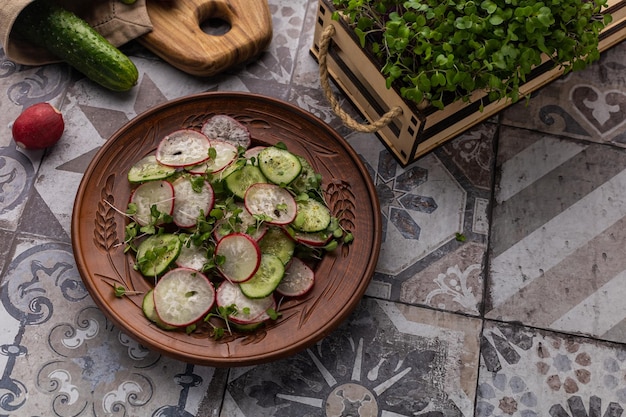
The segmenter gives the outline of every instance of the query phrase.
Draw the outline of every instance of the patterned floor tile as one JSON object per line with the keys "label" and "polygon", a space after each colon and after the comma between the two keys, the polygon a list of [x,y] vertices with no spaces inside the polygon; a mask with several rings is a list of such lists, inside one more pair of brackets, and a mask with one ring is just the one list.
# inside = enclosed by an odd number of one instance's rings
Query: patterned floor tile
{"label": "patterned floor tile", "polygon": [[65,242],[70,242],[70,236],[67,230],[67,224],[65,228],[62,225],[38,192],[34,188],[24,208],[22,215],[20,219],[19,228],[20,233],[29,234],[44,237],[48,237],[56,241]]}
{"label": "patterned floor tile", "polygon": [[626,373],[626,351],[623,346],[613,345],[576,337],[539,331],[517,326],[487,322],[483,332],[475,417],[506,416],[545,417],[588,416],[622,416],[626,395],[624,380]]}
{"label": "patterned floor tile", "polygon": [[481,321],[469,318],[454,318],[448,314],[382,301],[364,299],[350,319],[336,331],[308,350],[278,362],[254,367],[231,370],[222,415],[230,417],[299,416],[305,417],[322,416],[411,416],[448,417],[473,415],[475,385],[469,381],[475,380],[478,360],[478,339]]}
{"label": "patterned floor tile", "polygon": [[[5,254],[9,254],[13,243],[13,239],[15,235],[15,232],[5,230],[0,228],[0,253]],[[9,261],[8,256],[0,257],[0,271],[3,271],[6,263]]]}
{"label": "patterned floor tile", "polygon": [[489,292],[486,314],[489,318],[520,321],[528,325],[575,333],[580,333],[621,342],[625,341],[626,310],[622,308],[623,284],[626,266],[623,254],[624,226],[626,219],[626,153],[621,149],[598,145],[586,145],[527,131],[506,128],[501,131],[500,144],[501,154],[498,159],[499,189],[496,193],[492,227]]}
{"label": "patterned floor tile", "polygon": [[50,415],[52,409],[57,416],[82,415],[105,416],[172,415],[195,415],[212,377],[214,369],[191,365],[165,358],[143,347],[110,323],[91,300],[78,274],[69,245],[49,241],[21,238],[15,243],[14,256],[2,280],[0,295],[2,303],[0,307],[0,366],[2,370],[0,389],[3,410],[11,415]]}
{"label": "patterned floor tile", "polygon": [[485,254],[488,231],[488,210],[494,157],[493,144],[496,125],[484,124],[461,136],[435,152],[427,155],[405,168],[398,167],[391,155],[374,135],[354,134],[348,137],[349,142],[364,160],[376,184],[383,217],[385,221],[381,254],[373,284],[368,290],[368,294],[377,297],[477,315],[482,299]]}
{"label": "patterned floor tile", "polygon": [[624,76],[624,58],[626,54],[626,44],[622,43],[603,53],[599,62],[581,71],[572,73],[544,87],[536,93],[528,103],[521,102],[504,111],[502,120],[504,124],[600,143],[610,143],[622,147],[626,146],[626,96],[623,90],[626,80]]}
{"label": "patterned floor tile", "polygon": [[[171,67],[135,41],[123,47],[139,68],[139,85],[127,93],[109,93],[64,64],[28,68],[8,62],[0,49],[0,126],[7,129],[0,136],[0,287],[0,414],[8,416],[144,416],[261,417],[265,416],[488,417],[620,417],[626,405],[626,347],[626,332],[625,287],[626,259],[623,255],[626,225],[626,118],[626,42],[602,54],[601,61],[582,72],[568,75],[539,90],[528,103],[519,103],[405,167],[400,167],[375,135],[350,131],[332,111],[319,85],[319,66],[309,53],[319,0],[268,0],[274,32],[271,45],[258,58],[213,77],[194,77]],[[369,170],[378,191],[384,223],[382,254],[366,297],[345,324],[312,347],[283,360],[247,368],[219,369],[195,366],[166,358],[145,349],[110,323],[91,301],[75,268],[69,236],[74,193],[92,157],[117,129],[144,111],[169,100],[206,91],[247,91],[282,99],[316,115],[348,140]],[[21,152],[14,147],[8,127],[26,106],[48,100],[63,110],[67,130],[58,145],[43,152]],[[358,120],[362,120],[345,96],[335,90],[342,108]]]}
{"label": "patterned floor tile", "polygon": [[292,78],[300,48],[299,44],[307,9],[305,1],[295,2],[288,0],[276,0],[271,2],[269,7],[272,18],[274,36],[266,52],[261,56],[256,65],[245,69],[244,73],[247,72],[255,78],[266,80],[274,80],[280,84],[289,85]]}
{"label": "patterned floor tile", "polygon": [[301,34],[298,43],[299,46],[296,60],[295,69],[291,83],[292,85],[303,86],[320,89],[319,66],[317,62],[311,55],[310,50],[313,45],[314,31],[307,29],[315,27],[319,3],[315,1],[309,1],[303,25],[304,29]]}
{"label": "patterned floor tile", "polygon": [[18,149],[12,141],[5,147],[0,147],[0,228],[16,231],[21,217],[27,203],[43,151],[27,152],[23,152]]}
{"label": "patterned floor tile", "polygon": [[[313,114],[322,121],[326,123],[338,133],[344,137],[354,134],[353,130],[343,124],[343,122],[336,115],[329,106],[328,101],[324,94],[319,87],[305,87],[294,85],[290,88],[290,93],[287,101]],[[358,118],[356,111],[347,100],[341,100],[342,109],[353,117]]]}

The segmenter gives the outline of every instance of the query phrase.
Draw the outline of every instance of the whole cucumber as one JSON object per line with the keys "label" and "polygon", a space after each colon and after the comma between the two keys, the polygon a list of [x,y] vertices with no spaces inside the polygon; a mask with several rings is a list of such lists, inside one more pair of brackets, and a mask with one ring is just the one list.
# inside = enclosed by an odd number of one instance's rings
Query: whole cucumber
{"label": "whole cucumber", "polygon": [[87,22],[72,12],[61,7],[48,0],[35,0],[22,11],[14,23],[13,30],[17,35],[34,44],[42,47],[54,54],[60,59],[66,62],[92,80],[113,91],[127,91],[137,84],[138,76],[138,70],[132,61],[124,54],[90,26]]}

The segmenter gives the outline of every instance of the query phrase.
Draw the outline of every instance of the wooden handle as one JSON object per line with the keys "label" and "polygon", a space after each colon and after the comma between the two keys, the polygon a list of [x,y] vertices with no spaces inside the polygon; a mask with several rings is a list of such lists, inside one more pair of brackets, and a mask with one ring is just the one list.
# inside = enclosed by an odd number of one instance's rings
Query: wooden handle
{"label": "wooden handle", "polygon": [[[180,0],[164,1],[147,0],[148,13],[153,25],[153,31],[138,39],[145,47],[175,67],[189,74],[200,76],[211,76],[219,73],[234,65],[247,61],[261,53],[272,39],[272,22],[267,0]],[[220,19],[228,23],[231,27],[229,31],[222,35],[211,35],[202,31],[201,24],[211,18]]]}

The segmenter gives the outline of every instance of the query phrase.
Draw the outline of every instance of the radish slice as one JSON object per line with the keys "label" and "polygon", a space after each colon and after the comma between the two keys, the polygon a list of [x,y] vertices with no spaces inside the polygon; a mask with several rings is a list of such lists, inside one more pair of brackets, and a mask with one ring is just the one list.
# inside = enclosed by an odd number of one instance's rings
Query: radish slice
{"label": "radish slice", "polygon": [[315,274],[313,270],[300,259],[294,257],[291,260],[280,283],[276,289],[279,294],[289,297],[295,297],[304,295],[314,286]]}
{"label": "radish slice", "polygon": [[224,262],[219,265],[219,270],[226,279],[232,282],[243,282],[251,278],[256,272],[260,266],[261,253],[257,242],[248,235],[241,233],[234,233],[224,237],[216,244],[215,255],[224,258]]}
{"label": "radish slice", "polygon": [[183,267],[196,270],[201,271],[204,266],[208,261],[207,250],[204,248],[196,246],[192,243],[189,246],[182,244],[180,252],[175,262],[178,267]]}
{"label": "radish slice", "polygon": [[209,154],[210,142],[207,136],[197,131],[190,129],[183,129],[174,132],[164,137],[159,144],[155,154],[157,161],[166,166],[179,167],[186,167],[196,165],[204,162],[209,159]]}
{"label": "radish slice", "polygon": [[185,177],[179,177],[172,185],[174,189],[175,196],[173,216],[173,220],[176,225],[182,228],[194,227],[197,223],[198,218],[203,212],[206,217],[213,207],[214,201],[214,194],[212,186],[206,181],[204,181],[200,192],[193,189],[193,185],[189,178]]}
{"label": "radish slice", "polygon": [[230,116],[224,115],[215,115],[205,122],[201,129],[202,133],[204,134],[212,140],[217,139],[232,143],[236,147],[240,146],[246,149],[250,147],[251,141],[250,134],[247,128]]}
{"label": "radish slice", "polygon": [[171,184],[164,180],[158,180],[144,183],[137,187],[131,196],[130,203],[136,204],[136,212],[133,217],[137,223],[143,226],[150,224],[153,219],[151,213],[152,206],[156,206],[158,211],[168,215],[172,215],[174,206],[174,190]]}
{"label": "radish slice", "polygon": [[236,312],[228,316],[228,320],[240,324],[249,324],[270,319],[267,310],[276,308],[275,298],[271,295],[267,297],[258,299],[251,299],[245,296],[238,285],[224,280],[217,289],[216,300],[217,306],[225,308],[233,306],[236,308]]}
{"label": "radish slice", "polygon": [[282,225],[290,223],[295,219],[297,211],[296,201],[289,191],[275,184],[263,183],[257,183],[249,186],[245,194],[244,201],[246,209],[253,215],[259,215],[264,217],[270,224]]}
{"label": "radish slice", "polygon": [[155,309],[162,322],[170,326],[183,327],[194,323],[202,319],[214,305],[215,299],[215,289],[206,276],[193,269],[178,268],[168,272],[160,278],[153,291]]}
{"label": "radish slice", "polygon": [[216,157],[214,159],[210,159],[203,163],[189,168],[189,172],[196,174],[200,174],[209,173],[213,174],[219,172],[231,164],[235,159],[237,155],[237,147],[231,143],[221,140],[211,140],[211,147],[215,149],[216,153]]}

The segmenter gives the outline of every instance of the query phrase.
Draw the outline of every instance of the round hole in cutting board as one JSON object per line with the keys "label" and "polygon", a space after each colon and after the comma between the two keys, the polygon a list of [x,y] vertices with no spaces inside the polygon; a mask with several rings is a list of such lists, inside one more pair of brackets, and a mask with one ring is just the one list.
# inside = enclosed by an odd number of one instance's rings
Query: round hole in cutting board
{"label": "round hole in cutting board", "polygon": [[213,17],[205,20],[201,22],[200,27],[203,32],[210,35],[219,36],[223,35],[229,32],[231,28],[230,22],[219,18]]}

